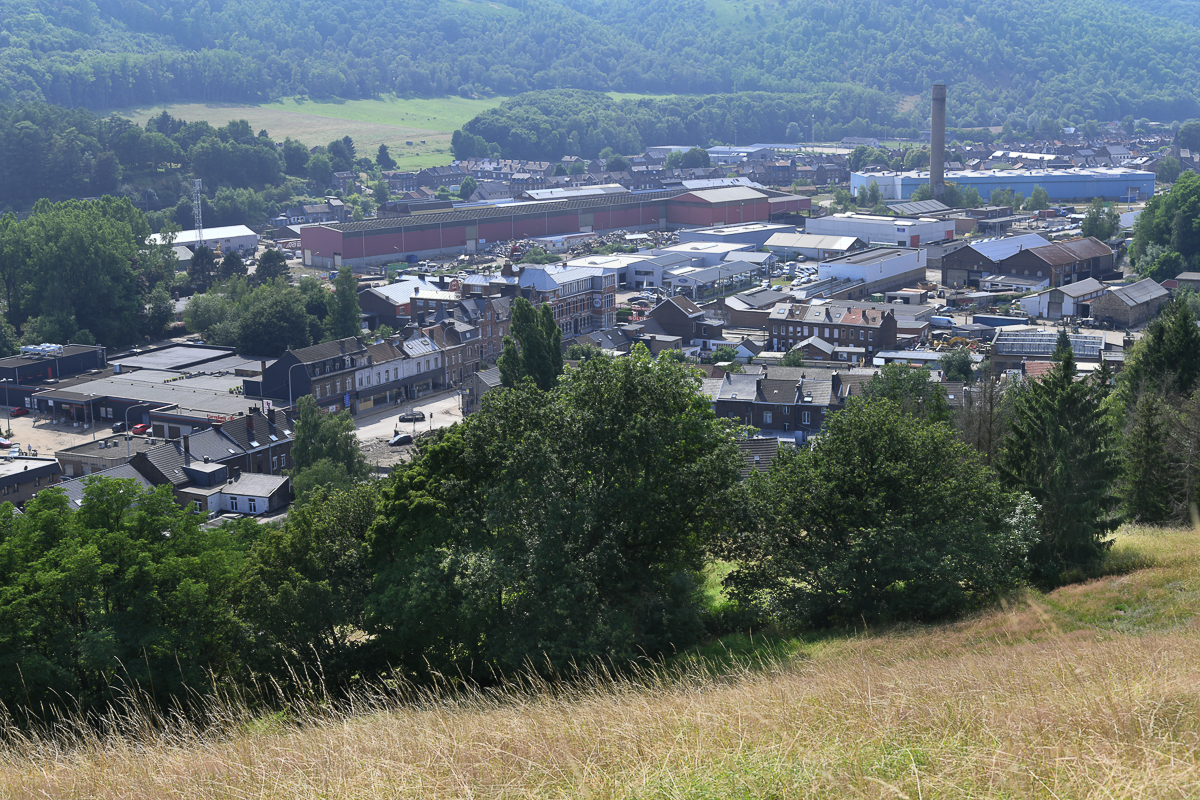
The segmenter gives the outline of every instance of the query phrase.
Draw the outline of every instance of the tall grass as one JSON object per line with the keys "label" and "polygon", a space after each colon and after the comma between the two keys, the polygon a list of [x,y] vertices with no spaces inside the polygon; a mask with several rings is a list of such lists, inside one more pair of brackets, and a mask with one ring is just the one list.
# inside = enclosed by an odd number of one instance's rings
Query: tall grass
{"label": "tall grass", "polygon": [[[387,680],[334,704],[317,686],[288,712],[254,717],[242,697],[222,692],[189,713],[157,714],[134,696],[99,726],[62,718],[29,733],[7,726],[0,756],[0,797],[132,798],[329,797],[878,797],[1200,797],[1200,639],[1193,621],[1200,603],[1187,604],[1199,576],[1197,537],[1190,532],[1141,530],[1123,533],[1121,546],[1138,551],[1142,568],[1043,596],[1032,593],[997,610],[952,625],[859,632],[755,659],[686,658],[620,675],[597,666],[587,680],[565,686],[526,675],[490,690],[418,688]],[[1122,604],[1136,613],[1144,602],[1153,608],[1140,629],[1089,622]]]}

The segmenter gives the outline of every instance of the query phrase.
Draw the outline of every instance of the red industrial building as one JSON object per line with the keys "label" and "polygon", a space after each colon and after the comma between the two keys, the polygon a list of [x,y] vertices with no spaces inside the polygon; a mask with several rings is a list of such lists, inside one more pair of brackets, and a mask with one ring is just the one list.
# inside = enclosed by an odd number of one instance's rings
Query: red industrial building
{"label": "red industrial building", "polygon": [[752,222],[765,222],[780,218],[783,214],[794,213],[811,208],[811,202],[809,198],[743,186],[733,186],[690,192],[672,198],[667,205],[667,220],[669,228],[688,227],[710,227],[718,225],[734,225]]}
{"label": "red industrial building", "polygon": [[352,266],[370,266],[402,261],[411,254],[419,257],[484,250],[497,242],[570,233],[660,229],[760,221],[810,208],[810,199],[763,189],[732,187],[690,192],[670,190],[468,207],[383,219],[302,227],[301,244],[306,265],[330,269],[341,263]]}

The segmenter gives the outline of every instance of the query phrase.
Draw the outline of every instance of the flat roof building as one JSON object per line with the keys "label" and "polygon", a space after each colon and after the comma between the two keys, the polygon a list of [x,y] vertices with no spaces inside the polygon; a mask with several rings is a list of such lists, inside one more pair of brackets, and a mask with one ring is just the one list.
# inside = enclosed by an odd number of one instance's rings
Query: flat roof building
{"label": "flat roof building", "polygon": [[[217,226],[203,229],[202,233],[194,229],[181,231],[176,234],[173,244],[177,246],[184,246],[193,250],[202,244],[214,250],[219,248],[222,252],[237,251],[253,252],[258,247],[259,235],[244,225],[233,226]],[[160,234],[152,234],[147,240],[158,244],[161,240]]]}
{"label": "flat roof building", "polygon": [[[1085,168],[1050,169],[958,170],[945,172],[945,181],[956,185],[960,191],[972,187],[984,198],[988,198],[993,190],[1011,190],[1029,197],[1036,186],[1045,189],[1051,201],[1095,198],[1124,201],[1152,197],[1154,190],[1155,172],[1116,167],[1091,167]],[[907,200],[917,188],[929,183],[929,171],[914,171],[905,172],[883,171],[851,174],[851,191],[855,193],[876,183],[883,200]]]}
{"label": "flat roof building", "polygon": [[912,247],[953,239],[955,234],[953,221],[930,218],[915,218],[884,216],[857,213],[840,213],[811,219],[806,223],[806,233],[811,234],[857,238],[869,244],[882,244]]}

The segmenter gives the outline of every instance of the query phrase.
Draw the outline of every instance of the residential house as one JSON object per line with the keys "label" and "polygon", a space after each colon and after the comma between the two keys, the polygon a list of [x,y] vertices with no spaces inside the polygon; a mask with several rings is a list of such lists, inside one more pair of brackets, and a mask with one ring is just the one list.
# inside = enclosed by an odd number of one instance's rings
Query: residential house
{"label": "residential house", "polygon": [[665,299],[649,312],[649,316],[657,322],[668,335],[680,337],[683,347],[699,346],[705,350],[711,349],[711,342],[723,343],[725,330],[725,321],[708,315],[691,300],[685,297],[677,295]]}
{"label": "residential house", "polygon": [[331,180],[332,186],[344,194],[354,193],[356,187],[356,183],[357,177],[354,172],[348,171],[341,171],[332,173]]}
{"label": "residential house", "polygon": [[436,189],[444,186],[451,187],[460,185],[463,179],[468,174],[457,164],[450,165],[436,166],[423,169],[417,174],[418,185]]}
{"label": "residential house", "polygon": [[811,337],[820,338],[836,347],[863,348],[865,360],[877,351],[895,348],[897,332],[896,310],[884,305],[846,305],[836,302],[818,302],[808,305],[779,305],[772,309],[768,334],[768,350],[787,351]]}
{"label": "residential house", "polygon": [[414,172],[404,172],[392,170],[383,172],[382,177],[386,181],[388,188],[390,194],[395,195],[415,191],[420,187],[418,173]]}
{"label": "residential house", "polygon": [[444,387],[458,387],[480,368],[480,334],[476,326],[449,315],[444,315],[433,324],[422,328],[422,332],[430,338],[441,351],[444,373]]}

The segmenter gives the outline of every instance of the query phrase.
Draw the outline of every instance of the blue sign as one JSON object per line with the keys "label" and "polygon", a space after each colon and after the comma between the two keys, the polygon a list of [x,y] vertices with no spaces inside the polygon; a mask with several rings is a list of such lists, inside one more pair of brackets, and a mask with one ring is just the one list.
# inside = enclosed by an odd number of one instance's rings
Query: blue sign
{"label": "blue sign", "polygon": [[351,403],[350,398],[350,394],[346,393],[344,396],[344,406],[348,409]]}

